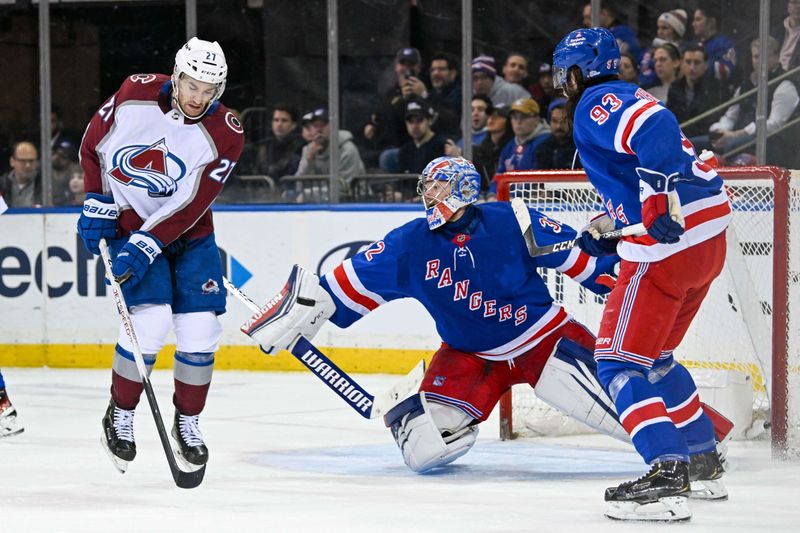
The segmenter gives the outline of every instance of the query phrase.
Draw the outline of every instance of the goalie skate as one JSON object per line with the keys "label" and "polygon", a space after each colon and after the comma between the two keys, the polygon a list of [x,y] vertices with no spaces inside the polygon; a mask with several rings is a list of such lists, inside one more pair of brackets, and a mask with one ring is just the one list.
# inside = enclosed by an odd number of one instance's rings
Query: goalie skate
{"label": "goalie skate", "polygon": [[174,425],[171,434],[173,441],[172,446],[176,459],[183,470],[191,472],[196,471],[204,467],[208,460],[208,450],[204,443],[203,438],[198,426],[199,419],[198,415],[191,416],[182,414],[177,411],[175,413]]}
{"label": "goalie skate", "polygon": [[102,427],[101,444],[115,467],[119,472],[124,474],[127,470],[129,463],[136,457],[136,449],[133,432],[133,424],[134,410],[129,411],[119,408],[112,398],[102,421]]}
{"label": "goalie skate", "polygon": [[16,410],[8,398],[5,392],[5,389],[0,389],[0,438],[13,436],[21,433],[25,430],[21,425],[18,419]]}
{"label": "goalie skate", "polygon": [[681,461],[663,461],[654,464],[649,472],[637,480],[626,482],[606,490],[605,499],[608,503],[605,515],[610,518],[618,520],[647,521],[683,521],[691,519],[691,512],[688,506],[687,497],[690,491],[689,464]]}

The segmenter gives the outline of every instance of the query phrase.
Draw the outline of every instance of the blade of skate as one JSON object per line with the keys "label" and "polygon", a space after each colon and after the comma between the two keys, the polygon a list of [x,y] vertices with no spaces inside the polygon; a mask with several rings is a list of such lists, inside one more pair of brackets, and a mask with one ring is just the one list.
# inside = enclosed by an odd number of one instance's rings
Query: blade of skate
{"label": "blade of skate", "polygon": [[625,502],[609,502],[604,516],[612,519],[621,521],[674,522],[690,520],[691,514],[686,497],[678,496],[660,498],[657,502],[641,503],[629,501]]}

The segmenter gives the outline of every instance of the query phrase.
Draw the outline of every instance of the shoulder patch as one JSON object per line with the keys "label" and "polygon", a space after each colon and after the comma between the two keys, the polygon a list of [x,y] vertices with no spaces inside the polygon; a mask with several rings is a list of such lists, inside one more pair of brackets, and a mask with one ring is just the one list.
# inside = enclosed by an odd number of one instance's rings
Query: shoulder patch
{"label": "shoulder patch", "polygon": [[156,80],[156,74],[134,74],[129,77],[129,80],[133,83],[140,83],[145,84],[150,83]]}
{"label": "shoulder patch", "polygon": [[241,134],[245,132],[241,123],[238,119],[232,112],[228,111],[225,116],[225,122],[228,127],[235,132]]}

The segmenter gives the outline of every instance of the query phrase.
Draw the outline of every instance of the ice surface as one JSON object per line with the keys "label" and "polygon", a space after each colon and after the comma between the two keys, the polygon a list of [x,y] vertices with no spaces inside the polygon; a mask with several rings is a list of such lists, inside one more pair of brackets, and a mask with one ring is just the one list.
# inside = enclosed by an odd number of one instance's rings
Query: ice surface
{"label": "ice surface", "polygon": [[[603,489],[647,471],[628,446],[601,435],[499,442],[495,417],[487,421],[473,450],[450,467],[426,476],[409,472],[382,421],[362,419],[309,373],[216,372],[201,426],[210,450],[210,461],[203,485],[188,491],[174,486],[144,397],[134,420],[139,454],[124,476],[115,471],[99,443],[101,418],[107,406],[110,370],[3,369],[8,391],[26,428],[22,435],[0,440],[0,531],[169,531],[174,532],[225,531],[434,531],[639,532],[667,526],[619,523],[604,518]],[[771,461],[767,442],[733,442],[728,455],[734,468],[724,478],[731,496],[728,502],[690,502],[694,515],[690,523],[675,526],[683,532],[800,532],[800,464]],[[171,371],[156,371],[152,377],[163,414],[171,425]],[[358,379],[371,393],[387,389],[398,376],[361,375]]]}

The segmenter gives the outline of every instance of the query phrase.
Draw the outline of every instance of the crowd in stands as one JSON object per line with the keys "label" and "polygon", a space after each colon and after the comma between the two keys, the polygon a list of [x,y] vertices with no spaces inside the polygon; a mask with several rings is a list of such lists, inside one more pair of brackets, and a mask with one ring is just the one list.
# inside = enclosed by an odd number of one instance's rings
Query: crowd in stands
{"label": "crowd in stands", "polygon": [[[533,63],[524,51],[510,50],[502,57],[477,52],[469,67],[473,88],[469,136],[461,132],[462,89],[459,59],[443,51],[424,57],[416,47],[402,47],[396,52],[392,66],[395,82],[353,132],[340,128],[333,141],[327,108],[309,106],[302,115],[295,106],[283,103],[272,106],[268,132],[248,131],[246,148],[234,174],[226,186],[223,201],[238,202],[267,201],[290,202],[327,201],[331,143],[338,143],[337,169],[339,193],[343,201],[406,201],[414,199],[414,180],[429,161],[442,155],[459,156],[470,141],[473,159],[482,176],[484,195],[490,200],[496,193],[495,175],[513,170],[581,168],[569,128],[565,99],[554,91],[551,67],[547,62]],[[736,44],[721,26],[720,2],[690,2],[698,8],[689,11],[676,0],[674,8],[659,14],[655,27],[643,33],[656,36],[644,43],[613,3],[603,2],[599,22],[614,34],[621,48],[620,79],[639,85],[668,107],[676,116],[698,153],[703,149],[714,150],[723,164],[752,164],[756,138],[755,95],[697,120],[698,116],[755,87],[760,48],[755,32]],[[767,133],[781,132],[768,141],[767,163],[796,168],[800,162],[791,141],[797,128],[790,124],[800,113],[796,75],[769,86]],[[30,139],[14,143],[9,172],[0,177],[0,190],[9,206],[34,206],[42,204],[37,147]],[[82,176],[77,161],[77,140],[54,136],[52,147],[52,205],[79,205],[82,200]],[[767,53],[770,80],[800,65],[800,0],[785,0],[787,14],[779,35],[770,38]],[[591,6],[587,2],[579,15],[587,28],[591,25]],[[385,175],[387,179],[364,185],[362,177]]]}

